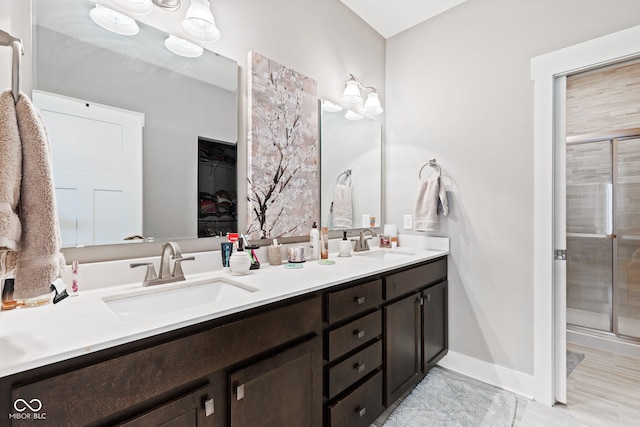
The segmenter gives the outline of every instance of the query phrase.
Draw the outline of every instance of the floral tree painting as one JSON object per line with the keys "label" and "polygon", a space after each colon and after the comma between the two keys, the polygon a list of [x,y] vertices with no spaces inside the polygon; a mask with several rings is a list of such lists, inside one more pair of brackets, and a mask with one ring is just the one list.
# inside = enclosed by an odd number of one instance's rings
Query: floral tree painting
{"label": "floral tree painting", "polygon": [[248,212],[247,233],[251,240],[307,235],[313,223],[319,216],[318,141],[318,121],[317,82],[312,79],[254,52],[249,52],[249,106],[250,128],[248,139],[248,165],[247,182]]}

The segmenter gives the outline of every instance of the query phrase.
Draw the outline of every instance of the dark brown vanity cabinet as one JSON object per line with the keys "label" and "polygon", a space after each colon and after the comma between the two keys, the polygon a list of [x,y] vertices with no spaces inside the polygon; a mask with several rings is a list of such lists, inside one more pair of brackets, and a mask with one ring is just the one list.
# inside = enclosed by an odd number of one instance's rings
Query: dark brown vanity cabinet
{"label": "dark brown vanity cabinet", "polygon": [[440,258],[428,263],[389,275],[385,279],[385,298],[387,302],[384,308],[385,326],[384,334],[385,340],[385,404],[390,405],[407,391],[414,387],[426,374],[448,351],[447,271],[447,258]]}
{"label": "dark brown vanity cabinet", "polygon": [[378,279],[356,284],[325,294],[327,328],[325,332],[325,380],[326,424],[333,427],[340,426],[348,427],[369,426],[383,410],[382,379],[382,312],[381,308],[382,298],[382,279]]}
{"label": "dark brown vanity cabinet", "polygon": [[[3,409],[20,399],[28,402],[35,398],[41,402],[46,419],[38,425],[66,426],[105,425],[152,426],[156,425],[201,426],[285,425],[322,426],[322,342],[321,338],[322,310],[321,296],[311,296],[298,301],[260,308],[186,329],[172,332],[0,379],[0,393]],[[9,418],[10,425],[26,425],[34,420]],[[237,389],[244,384],[244,399],[238,399]]]}

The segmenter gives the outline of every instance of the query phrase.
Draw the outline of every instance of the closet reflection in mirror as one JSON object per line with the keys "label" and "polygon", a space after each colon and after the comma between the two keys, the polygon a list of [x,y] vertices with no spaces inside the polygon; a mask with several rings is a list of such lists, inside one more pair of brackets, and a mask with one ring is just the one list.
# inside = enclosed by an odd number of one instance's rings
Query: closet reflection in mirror
{"label": "closet reflection in mirror", "polygon": [[382,128],[380,122],[362,116],[356,120],[345,117],[350,110],[341,109],[337,112],[334,104],[320,100],[321,119],[321,224],[332,230],[358,228],[377,227],[382,224],[381,212],[382,166]]}
{"label": "closet reflection in mirror", "polygon": [[[142,177],[141,208],[141,225],[133,228],[124,228],[117,224],[121,217],[131,215],[114,209],[123,199],[112,191],[100,200],[83,200],[82,195],[66,182],[64,194],[58,196],[59,213],[64,210],[66,218],[60,220],[66,230],[76,228],[75,233],[63,230],[63,246],[106,244],[124,242],[126,237],[138,235],[160,241],[197,237],[199,216],[198,171],[198,138],[235,144],[237,140],[237,108],[238,70],[236,62],[207,50],[199,58],[187,58],[175,55],[164,46],[167,33],[139,22],[140,32],[131,37],[114,34],[96,25],[88,15],[94,3],[84,0],[33,0],[34,76],[33,85],[34,89],[73,99],[90,109],[98,106],[115,111],[125,110],[138,113],[143,117],[141,159],[137,165],[127,165],[120,142],[111,142],[105,138],[109,132],[117,133],[113,126],[108,133],[93,128],[85,129],[88,135],[78,138],[88,146],[77,150],[66,146],[71,156],[65,155],[66,166],[90,172],[110,174],[113,170],[137,167]],[[110,169],[92,167],[92,161],[79,155],[84,152],[96,152],[97,148],[109,150]],[[87,224],[106,221],[109,228],[99,226],[88,232],[83,227]],[[58,181],[56,167],[60,162],[53,147],[54,181]],[[92,206],[95,210],[92,214],[79,213],[79,206]],[[155,11],[144,19],[151,20],[163,11]],[[56,143],[57,134],[49,132],[52,146]],[[91,199],[95,192],[84,191]],[[100,190],[100,177],[96,176]]]}

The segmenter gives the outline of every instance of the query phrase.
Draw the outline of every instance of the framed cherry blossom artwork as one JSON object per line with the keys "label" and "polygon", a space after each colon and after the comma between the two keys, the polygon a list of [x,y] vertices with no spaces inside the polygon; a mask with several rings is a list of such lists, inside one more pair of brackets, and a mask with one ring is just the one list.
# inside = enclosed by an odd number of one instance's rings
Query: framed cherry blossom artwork
{"label": "framed cherry blossom artwork", "polygon": [[251,240],[308,235],[314,221],[319,221],[319,147],[317,85],[315,80],[282,65],[255,52],[250,52],[248,77],[249,113],[247,189],[248,209],[247,234]]}

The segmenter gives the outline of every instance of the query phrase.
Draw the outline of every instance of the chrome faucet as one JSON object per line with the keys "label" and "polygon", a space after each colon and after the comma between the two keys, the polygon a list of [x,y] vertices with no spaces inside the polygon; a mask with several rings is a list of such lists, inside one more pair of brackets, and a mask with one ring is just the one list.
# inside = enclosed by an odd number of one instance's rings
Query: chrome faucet
{"label": "chrome faucet", "polygon": [[[163,244],[160,262],[160,272],[159,277],[156,273],[155,268],[153,263],[133,263],[129,265],[132,268],[143,266],[147,266],[145,277],[143,281],[143,286],[148,286],[186,280],[181,265],[181,261],[195,260],[195,257],[183,257],[180,249],[177,243],[173,242],[167,242]],[[174,260],[174,265],[173,272],[171,272],[170,263],[172,257]]]}
{"label": "chrome faucet", "polygon": [[366,251],[370,249],[368,243],[368,239],[365,238],[365,234],[366,232],[370,232],[371,233],[371,237],[375,237],[376,235],[375,231],[371,228],[367,228],[367,229],[362,230],[361,229],[359,238],[356,242],[356,244],[354,250],[356,252]]}

